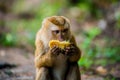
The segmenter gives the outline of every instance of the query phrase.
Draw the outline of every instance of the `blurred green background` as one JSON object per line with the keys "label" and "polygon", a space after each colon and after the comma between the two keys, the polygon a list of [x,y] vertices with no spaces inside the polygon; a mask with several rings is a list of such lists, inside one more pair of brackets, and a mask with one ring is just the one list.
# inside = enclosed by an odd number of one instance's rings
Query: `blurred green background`
{"label": "blurred green background", "polygon": [[58,0],[8,0],[0,0],[0,46],[9,47],[17,47],[24,48],[29,51],[34,52],[34,45],[36,32],[40,29],[42,20],[46,17],[56,15],[61,15],[67,17],[71,22],[71,28],[73,32],[75,35],[78,45],[82,52],[82,56],[78,63],[82,67],[86,69],[88,69],[94,66],[100,66],[98,65],[106,66],[110,64],[115,64],[119,62],[120,62],[120,1],[118,0]]}

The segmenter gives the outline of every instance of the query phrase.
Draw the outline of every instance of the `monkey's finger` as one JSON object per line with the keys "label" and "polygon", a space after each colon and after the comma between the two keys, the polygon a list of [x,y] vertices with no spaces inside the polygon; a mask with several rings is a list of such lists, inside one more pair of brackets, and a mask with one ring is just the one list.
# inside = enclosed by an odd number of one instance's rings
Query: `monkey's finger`
{"label": "monkey's finger", "polygon": [[68,46],[70,47],[66,47],[65,49],[70,49],[72,47]]}
{"label": "monkey's finger", "polygon": [[58,55],[60,52],[60,50],[56,49],[54,52],[54,54]]}
{"label": "monkey's finger", "polygon": [[57,54],[57,56],[60,52],[60,49],[58,47],[54,47],[56,48],[53,48],[52,52],[54,53],[52,54]]}
{"label": "monkey's finger", "polygon": [[54,49],[57,47],[53,47],[51,50],[51,52],[54,52]]}
{"label": "monkey's finger", "polygon": [[71,50],[65,50],[65,54],[70,54],[71,52]]}
{"label": "monkey's finger", "polygon": [[64,51],[69,52],[69,50],[67,49]]}
{"label": "monkey's finger", "polygon": [[71,44],[70,47],[73,48],[77,46],[75,44]]}
{"label": "monkey's finger", "polygon": [[74,52],[76,50],[74,48],[70,49],[72,48],[64,50],[67,52]]}
{"label": "monkey's finger", "polygon": [[71,43],[70,46],[75,46],[75,44]]}
{"label": "monkey's finger", "polygon": [[72,50],[76,48],[74,46],[70,46],[65,48],[67,50]]}
{"label": "monkey's finger", "polygon": [[75,53],[76,52],[73,48],[73,50],[66,50],[65,54],[67,55],[71,55]]}
{"label": "monkey's finger", "polygon": [[70,51],[65,54],[68,56],[70,56],[74,54],[74,53]]}
{"label": "monkey's finger", "polygon": [[70,49],[70,47],[67,47],[63,50],[66,52],[68,52]]}
{"label": "monkey's finger", "polygon": [[68,52],[65,52],[65,55],[68,55]]}
{"label": "monkey's finger", "polygon": [[77,47],[73,46],[70,46],[70,49],[75,49]]}
{"label": "monkey's finger", "polygon": [[61,53],[64,54],[65,54],[65,50],[62,50],[61,48]]}

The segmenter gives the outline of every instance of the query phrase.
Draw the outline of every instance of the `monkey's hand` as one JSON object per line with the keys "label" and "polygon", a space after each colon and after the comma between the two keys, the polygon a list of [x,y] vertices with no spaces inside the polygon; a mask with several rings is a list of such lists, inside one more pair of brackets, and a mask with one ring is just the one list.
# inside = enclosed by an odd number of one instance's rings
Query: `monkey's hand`
{"label": "monkey's hand", "polygon": [[71,45],[65,48],[64,50],[64,54],[70,56],[74,55],[74,54],[78,53],[78,48],[73,44],[71,44]]}
{"label": "monkey's hand", "polygon": [[50,52],[55,55],[59,55],[60,52],[61,54],[61,49],[57,46],[53,46],[55,47],[51,48]]}

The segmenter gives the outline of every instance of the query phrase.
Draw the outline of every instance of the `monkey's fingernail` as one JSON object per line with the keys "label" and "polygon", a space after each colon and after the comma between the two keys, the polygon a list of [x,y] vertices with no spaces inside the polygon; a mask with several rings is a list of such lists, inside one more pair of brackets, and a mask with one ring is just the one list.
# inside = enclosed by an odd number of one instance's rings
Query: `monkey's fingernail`
{"label": "monkey's fingernail", "polygon": [[66,49],[70,49],[70,47],[66,47]]}
{"label": "monkey's fingernail", "polygon": [[68,50],[65,51],[68,52]]}

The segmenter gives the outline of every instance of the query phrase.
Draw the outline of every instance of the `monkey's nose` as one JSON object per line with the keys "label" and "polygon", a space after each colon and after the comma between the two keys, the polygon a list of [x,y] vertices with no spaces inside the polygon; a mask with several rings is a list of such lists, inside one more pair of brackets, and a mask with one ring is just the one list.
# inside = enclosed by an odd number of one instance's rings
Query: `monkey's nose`
{"label": "monkey's nose", "polygon": [[65,40],[63,35],[62,34],[58,37],[59,41],[64,41]]}
{"label": "monkey's nose", "polygon": [[63,38],[59,38],[59,41],[64,41],[64,39]]}

